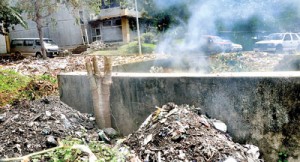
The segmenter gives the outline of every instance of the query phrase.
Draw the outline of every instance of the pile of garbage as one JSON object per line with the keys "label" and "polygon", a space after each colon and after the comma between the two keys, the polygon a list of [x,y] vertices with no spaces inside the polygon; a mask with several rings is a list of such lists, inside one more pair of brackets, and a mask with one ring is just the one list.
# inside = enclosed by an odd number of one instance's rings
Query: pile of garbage
{"label": "pile of garbage", "polygon": [[89,48],[94,51],[101,50],[108,48],[112,46],[112,44],[108,44],[103,42],[104,41],[96,41],[92,42],[90,45],[89,43]]}
{"label": "pile of garbage", "polygon": [[12,54],[10,55],[1,54],[0,57],[0,64],[5,64],[9,62],[21,60],[23,60],[25,57],[21,55]]}
{"label": "pile of garbage", "polygon": [[6,65],[1,68],[6,69],[8,69],[13,70],[20,73],[24,75],[37,75],[48,74],[56,77],[57,73],[64,72],[81,71],[85,70],[85,61],[84,61],[87,56],[77,57],[67,56],[69,57],[58,57],[50,59],[45,60],[32,57],[25,58],[25,59],[13,62],[9,62],[5,64]]}
{"label": "pile of garbage", "polygon": [[233,142],[230,136],[226,133],[227,127],[223,122],[213,119],[209,119],[204,115],[201,114],[201,109],[192,107],[186,105],[178,106],[172,103],[163,106],[149,116],[137,131],[129,136],[123,143],[129,146],[138,156],[141,161],[228,161],[232,162],[239,161],[255,162],[259,161],[259,150],[256,146],[250,145],[243,145]]}
{"label": "pile of garbage", "polygon": [[21,90],[26,94],[23,94],[22,93],[23,97],[28,98],[32,100],[38,99],[41,98],[52,95],[58,95],[56,94],[58,91],[58,85],[49,81],[43,80],[31,80],[26,87],[25,87]]}
{"label": "pile of garbage", "polygon": [[84,114],[77,111],[68,106],[59,100],[59,97],[48,97],[39,100],[31,101],[23,100],[25,101],[20,101],[11,107],[7,107],[7,111],[0,111],[0,159],[12,157],[19,157],[38,151],[57,146],[60,140],[69,137],[83,139],[86,141],[95,141],[99,140],[98,130],[96,129],[95,118],[89,114]]}
{"label": "pile of garbage", "polygon": [[[20,73],[24,75],[39,75],[48,74],[55,77],[61,72],[86,71],[85,64],[85,59],[89,57],[93,57],[94,56],[84,55],[81,55],[77,56],[57,57],[45,60],[41,59],[37,59],[32,57],[24,58],[26,59],[10,62],[6,62],[6,63],[2,65],[0,63],[0,68],[13,70]],[[169,56],[163,55],[156,55],[152,54],[154,55],[124,56],[111,56],[112,58],[112,62],[113,66],[119,65],[136,62],[140,62],[144,61],[153,60],[157,58],[165,58]],[[98,61],[100,69],[101,68],[103,68],[103,57],[101,56],[97,56]]]}
{"label": "pile of garbage", "polygon": [[274,71],[274,69],[284,57],[285,55],[274,54],[265,52],[264,52],[243,51],[245,52],[219,54],[212,56],[211,57],[209,62],[210,62],[211,73],[232,72],[267,72]]}

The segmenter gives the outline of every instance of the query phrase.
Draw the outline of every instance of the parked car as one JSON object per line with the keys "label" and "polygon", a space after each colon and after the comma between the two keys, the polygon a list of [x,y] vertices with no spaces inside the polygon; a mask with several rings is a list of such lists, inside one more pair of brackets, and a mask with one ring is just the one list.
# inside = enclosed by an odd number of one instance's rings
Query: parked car
{"label": "parked car", "polygon": [[[41,47],[40,40],[39,38],[16,38],[11,40],[11,53],[17,54],[18,55],[31,56],[42,57]],[[45,38],[43,39],[47,54],[48,57],[53,57],[53,55],[58,55],[59,49],[58,45],[56,45],[56,43],[50,39],[49,38]]]}
{"label": "parked car", "polygon": [[231,52],[239,52],[243,50],[243,46],[239,44],[233,43],[232,44]]}
{"label": "parked car", "polygon": [[253,50],[255,51],[274,52],[279,53],[287,51],[295,51],[300,49],[300,37],[295,33],[274,33],[269,35],[268,35],[265,40],[259,41],[255,43],[254,48]]}
{"label": "parked car", "polygon": [[223,39],[226,41],[232,44],[230,45],[232,46],[227,46],[231,48],[224,50],[227,52],[238,52],[243,50],[243,49],[242,45],[234,43],[230,40],[227,40]]}
{"label": "parked car", "polygon": [[221,38],[221,37],[209,35],[206,35],[202,36],[202,43],[203,43],[201,47],[202,51],[206,54],[210,55],[211,54],[215,54],[225,52],[230,52],[230,51],[232,48],[232,43]]}

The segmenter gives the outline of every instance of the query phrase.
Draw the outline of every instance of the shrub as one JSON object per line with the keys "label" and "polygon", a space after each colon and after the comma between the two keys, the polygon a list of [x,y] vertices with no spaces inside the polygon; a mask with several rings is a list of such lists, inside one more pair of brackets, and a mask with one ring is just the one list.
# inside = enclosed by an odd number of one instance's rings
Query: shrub
{"label": "shrub", "polygon": [[153,33],[147,32],[149,33],[143,33],[141,36],[141,37],[143,41],[141,42],[146,43],[152,44],[155,43],[155,35]]}
{"label": "shrub", "polygon": [[[119,49],[121,53],[128,54],[138,54],[139,52],[138,42],[136,41],[134,41],[120,47]],[[142,51],[144,54],[148,54],[153,52],[154,51],[156,46],[153,44],[149,44],[143,43],[142,46]]]}
{"label": "shrub", "polygon": [[[154,44],[156,42],[155,38],[156,40],[156,38],[155,34],[151,32],[149,32],[145,33],[141,34],[141,35],[140,39],[142,43]],[[138,41],[138,40],[137,36],[135,39],[134,37],[134,41]]]}

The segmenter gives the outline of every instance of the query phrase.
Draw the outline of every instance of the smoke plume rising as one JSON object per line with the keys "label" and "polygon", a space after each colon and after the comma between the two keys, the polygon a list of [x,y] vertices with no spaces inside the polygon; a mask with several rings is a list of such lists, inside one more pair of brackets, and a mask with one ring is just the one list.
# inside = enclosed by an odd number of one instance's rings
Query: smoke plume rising
{"label": "smoke plume rising", "polygon": [[[267,0],[263,1],[259,0],[193,0],[188,1],[178,0],[172,0],[168,1],[164,0],[155,0],[157,8],[164,9],[177,4],[190,3],[188,8],[191,15],[187,22],[182,21],[181,24],[168,30],[161,40],[157,50],[161,53],[180,53],[178,54],[196,52],[201,53],[199,50],[199,46],[205,42],[199,42],[202,35],[217,35],[217,28],[216,21],[222,22],[226,29],[230,31],[234,26],[234,24],[245,21],[254,16],[258,17],[262,23],[269,24],[276,22],[281,13],[289,6],[296,7],[300,11],[300,2],[297,0],[289,0],[285,1],[279,0]],[[280,27],[280,31],[285,31],[286,29]],[[259,30],[261,26],[257,26],[257,30]]]}

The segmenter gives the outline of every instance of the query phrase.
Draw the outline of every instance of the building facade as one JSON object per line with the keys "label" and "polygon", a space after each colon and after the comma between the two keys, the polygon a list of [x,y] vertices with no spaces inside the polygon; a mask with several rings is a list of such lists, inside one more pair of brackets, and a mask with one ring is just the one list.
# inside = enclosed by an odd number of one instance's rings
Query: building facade
{"label": "building facade", "polygon": [[7,51],[6,40],[4,35],[0,35],[0,54],[4,54],[8,52]]}
{"label": "building facade", "polygon": [[[136,22],[136,11],[133,9],[124,8],[120,5],[120,1],[119,3],[114,1],[114,3],[109,3],[109,5],[102,4],[102,6],[101,11],[99,15],[95,15],[91,14],[90,17],[89,21],[89,25],[91,32],[91,41],[102,40],[105,42],[129,42],[133,40],[136,36],[137,34],[135,26]],[[140,14],[138,14],[139,19],[140,18]]]}
{"label": "building facade", "polygon": [[[129,42],[136,37],[136,29],[130,27],[130,22],[134,23],[136,18],[136,13],[134,9],[130,9],[121,7],[120,1],[110,0],[103,0],[101,8],[100,14],[92,14],[87,10],[81,10],[77,13],[75,13],[78,18],[75,18],[74,13],[67,8],[64,4],[60,3],[57,11],[50,17],[46,20],[45,27],[43,28],[44,36],[45,38],[49,38],[53,40],[61,47],[74,47],[79,45],[86,44],[99,40],[106,42]],[[28,20],[28,28],[27,30],[20,26],[16,26],[14,30],[11,31],[9,35],[11,39],[16,38],[37,38],[38,34],[35,22]]]}

